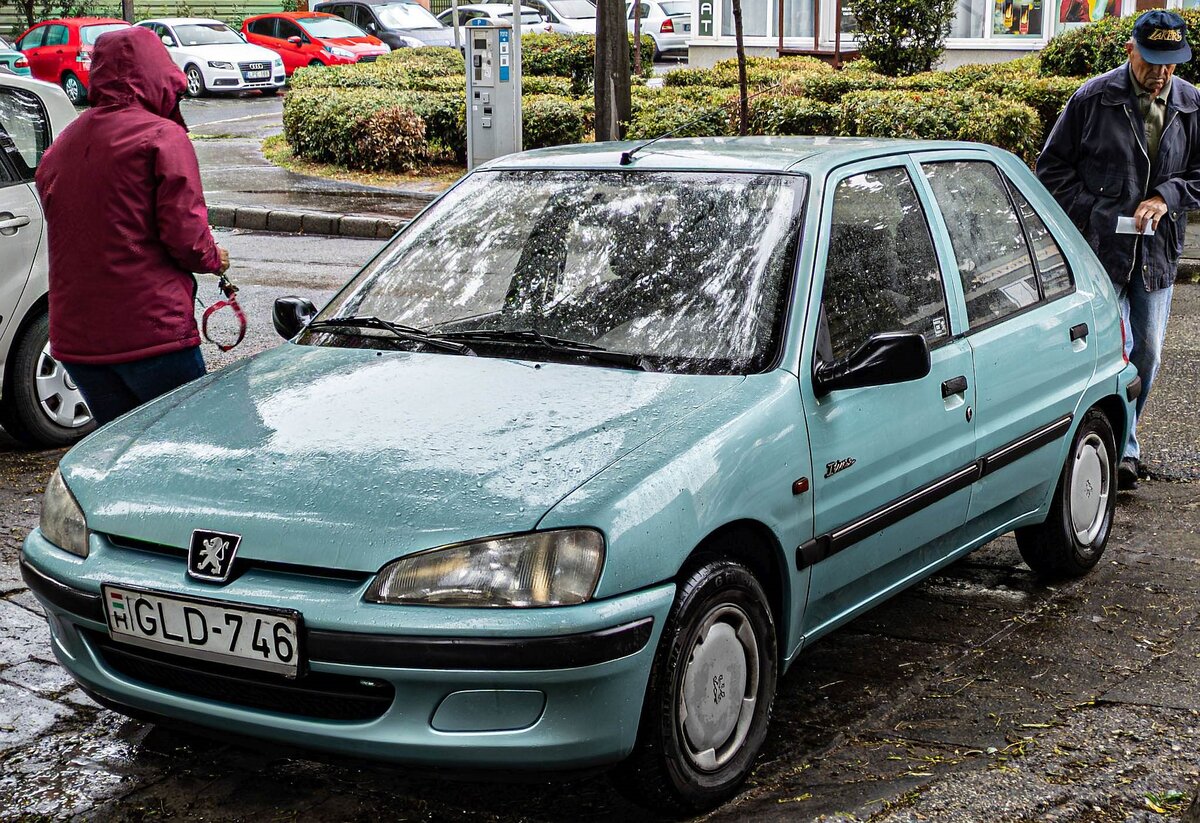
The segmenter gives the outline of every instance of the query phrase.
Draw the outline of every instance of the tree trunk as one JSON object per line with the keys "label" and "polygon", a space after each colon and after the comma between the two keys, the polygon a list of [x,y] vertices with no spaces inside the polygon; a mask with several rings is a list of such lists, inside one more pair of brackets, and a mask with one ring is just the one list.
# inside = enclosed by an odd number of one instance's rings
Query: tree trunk
{"label": "tree trunk", "polygon": [[597,142],[621,139],[630,118],[631,106],[629,46],[624,3],[620,0],[599,0],[597,11],[597,24],[595,70],[595,133]]}
{"label": "tree trunk", "polygon": [[130,23],[135,22],[135,17],[134,0],[121,0],[122,15],[123,19]]}
{"label": "tree trunk", "polygon": [[633,39],[633,73],[640,76],[642,70],[641,57],[641,0],[634,0],[633,5],[634,24]]}
{"label": "tree trunk", "polygon": [[738,66],[739,88],[739,135],[744,136],[748,135],[748,84],[746,70],[746,62],[744,44],[742,11],[741,0],[732,0],[732,6],[735,28],[735,37]]}

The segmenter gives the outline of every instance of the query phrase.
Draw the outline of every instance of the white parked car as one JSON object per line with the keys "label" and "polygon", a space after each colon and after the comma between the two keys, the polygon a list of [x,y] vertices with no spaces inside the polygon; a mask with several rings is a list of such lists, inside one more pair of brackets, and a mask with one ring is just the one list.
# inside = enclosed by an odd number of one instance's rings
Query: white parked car
{"label": "white parked car", "polygon": [[[468,25],[471,20],[478,18],[485,18],[497,23],[513,24],[513,8],[512,4],[494,3],[458,5],[458,20],[460,26]],[[526,33],[553,31],[551,24],[544,22],[537,9],[527,5],[521,5],[521,26]],[[438,15],[438,20],[447,26],[454,26],[454,10],[450,8]]]}
{"label": "white parked car", "polygon": [[[641,34],[652,38],[655,44],[654,60],[658,60],[668,51],[687,51],[687,42],[691,36],[691,7],[690,0],[641,0]],[[634,32],[634,4],[627,1],[627,26],[630,33]]]}
{"label": "white parked car", "polygon": [[592,0],[524,0],[524,5],[536,9],[544,24],[549,24],[553,32],[564,34],[596,34],[596,7]]}
{"label": "white parked car", "polygon": [[286,81],[282,58],[271,50],[247,43],[241,34],[217,20],[202,18],[156,18],[137,23],[159,35],[175,62],[187,76],[187,92],[190,97],[198,97],[208,93],[259,90],[268,95],[276,94]]}
{"label": "white parked car", "polygon": [[75,118],[75,109],[59,86],[5,73],[0,75],[0,139],[5,150],[0,153],[0,424],[8,434],[30,445],[59,446],[73,443],[95,427],[82,396],[62,366],[50,355],[48,309],[48,261],[43,214],[33,175],[47,146]]}

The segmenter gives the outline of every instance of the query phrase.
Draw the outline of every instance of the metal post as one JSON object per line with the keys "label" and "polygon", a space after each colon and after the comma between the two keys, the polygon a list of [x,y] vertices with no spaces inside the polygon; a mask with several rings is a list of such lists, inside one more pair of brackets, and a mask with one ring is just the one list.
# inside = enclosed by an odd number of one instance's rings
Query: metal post
{"label": "metal post", "polygon": [[634,42],[633,69],[635,74],[640,75],[642,70],[641,61],[641,44],[640,40],[641,32],[640,14],[641,8],[641,0],[634,0],[633,4],[634,24]]}
{"label": "metal post", "polygon": [[458,0],[452,0],[452,13],[454,36],[455,47],[461,50],[463,46],[461,38],[458,5]]}
{"label": "metal post", "polygon": [[518,153],[523,149],[523,113],[522,109],[523,95],[522,76],[523,72],[522,63],[522,0],[513,0],[513,17],[512,72],[514,87],[517,93],[516,124],[516,144]]}

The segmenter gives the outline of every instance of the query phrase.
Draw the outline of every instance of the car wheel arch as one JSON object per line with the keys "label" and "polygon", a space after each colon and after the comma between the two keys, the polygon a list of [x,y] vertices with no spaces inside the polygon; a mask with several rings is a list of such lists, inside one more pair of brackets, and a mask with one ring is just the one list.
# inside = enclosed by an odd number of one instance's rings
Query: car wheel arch
{"label": "car wheel arch", "polygon": [[17,349],[17,341],[21,340],[30,326],[41,314],[49,311],[49,293],[42,295],[30,305],[18,324],[12,339],[13,342],[5,356],[3,386],[0,392],[0,397],[9,393],[13,372],[13,363],[16,357]]}
{"label": "car wheel arch", "polygon": [[791,593],[788,589],[789,566],[785,552],[774,531],[760,520],[742,519],[724,524],[711,532],[700,541],[680,566],[674,579],[680,585],[699,567],[714,560],[725,559],[740,562],[752,572],[766,594],[777,629],[776,634],[779,658],[784,661],[788,641],[786,627],[792,622],[786,617],[792,602]]}
{"label": "car wheel arch", "polygon": [[[1105,414],[1118,438],[1118,450],[1121,446],[1120,438],[1125,429],[1127,421],[1127,410],[1126,405],[1118,395],[1109,395],[1096,402],[1092,408],[1096,408]],[[1078,418],[1081,422],[1086,412]]]}

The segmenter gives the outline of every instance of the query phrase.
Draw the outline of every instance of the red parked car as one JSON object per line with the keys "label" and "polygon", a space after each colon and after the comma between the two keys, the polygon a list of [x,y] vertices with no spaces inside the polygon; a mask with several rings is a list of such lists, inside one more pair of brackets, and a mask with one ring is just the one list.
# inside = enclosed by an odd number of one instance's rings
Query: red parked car
{"label": "red parked car", "polygon": [[98,37],[105,33],[129,26],[125,21],[111,18],[82,17],[56,19],[42,22],[29,29],[17,40],[15,47],[26,55],[29,60],[32,76],[37,79],[61,85],[71,101],[77,105],[86,104],[91,61],[91,52]]}
{"label": "red parked car", "polygon": [[281,55],[288,77],[298,68],[308,66],[345,64],[359,62],[369,62],[390,51],[390,47],[346,20],[335,15],[317,12],[288,12],[250,17],[243,22],[243,33],[249,42],[272,50]]}

